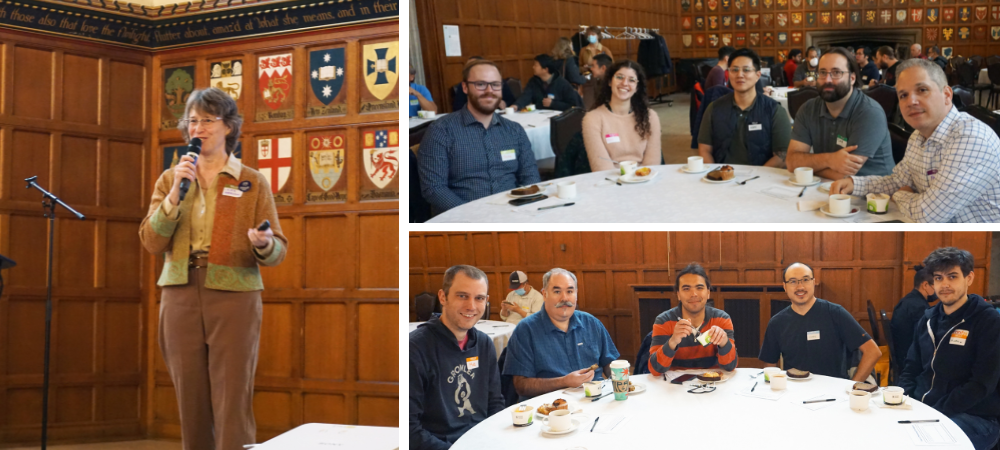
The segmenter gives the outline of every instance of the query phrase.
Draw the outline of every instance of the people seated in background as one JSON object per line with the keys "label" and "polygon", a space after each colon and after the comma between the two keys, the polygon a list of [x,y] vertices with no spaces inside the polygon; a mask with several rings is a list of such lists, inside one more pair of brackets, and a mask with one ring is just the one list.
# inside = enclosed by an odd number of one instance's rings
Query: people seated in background
{"label": "people seated in background", "polygon": [[891,328],[892,340],[894,344],[894,350],[891,357],[896,364],[897,370],[902,371],[904,367],[908,351],[913,341],[914,328],[929,307],[931,303],[937,300],[933,284],[933,274],[920,265],[914,267],[913,289],[896,304],[892,310]]}
{"label": "people seated in background", "polygon": [[706,78],[704,89],[710,88],[714,86],[725,85],[727,80],[726,73],[728,66],[729,56],[736,50],[730,46],[724,46],[718,50],[718,62],[709,72]]}
{"label": "people seated in background", "polygon": [[788,148],[791,126],[787,111],[776,100],[764,95],[757,95],[756,85],[760,77],[760,58],[752,50],[744,48],[733,52],[729,58],[729,81],[734,91],[711,103],[707,108],[703,116],[698,136],[699,142],[699,153],[707,164],[727,164],[762,165],[770,167],[784,167],[783,157]]}
{"label": "people seated in background", "polygon": [[509,288],[512,290],[501,304],[500,318],[506,322],[516,324],[530,315],[539,312],[544,304],[544,299],[539,291],[533,288],[528,282],[528,278],[526,273],[522,271],[515,271],[510,274],[509,281]]}
{"label": "people seated in background", "polygon": [[927,59],[926,55],[922,54],[922,47],[919,43],[915,43],[910,46],[909,55],[910,59],[916,58],[923,59]]}
{"label": "people seated in background", "polygon": [[892,47],[886,46],[881,46],[876,53],[876,63],[882,71],[882,75],[880,80],[873,80],[869,82],[869,87],[874,87],[880,84],[885,84],[891,86],[896,86],[897,66],[899,62]]}
{"label": "people seated in background", "polygon": [[437,108],[429,91],[426,87],[415,83],[416,69],[411,64],[409,76],[409,117],[413,117],[417,116],[419,110],[436,112]]}
{"label": "people seated in background", "polygon": [[[513,383],[521,400],[534,397],[559,389],[577,387],[588,381],[610,376],[610,363],[620,356],[608,332],[600,321],[589,313],[577,310],[577,278],[572,272],[556,267],[544,275],[542,281],[542,292],[545,300],[543,309],[520,322],[510,337],[503,374],[513,376]],[[598,366],[597,370],[591,369],[594,365]]]}
{"label": "people seated in background", "polygon": [[490,416],[504,409],[495,345],[487,334],[474,328],[477,322],[483,316],[488,300],[488,280],[485,273],[472,266],[458,265],[450,268],[445,272],[438,296],[442,311],[441,316],[428,321],[409,334],[409,414],[410,450],[446,450],[467,431]]}
{"label": "people seated in background", "polygon": [[860,68],[861,80],[862,86],[869,86],[871,81],[880,79],[880,73],[878,67],[872,59],[871,49],[865,46],[863,46],[854,51],[856,61]]}
{"label": "people seated in background", "polygon": [[803,63],[798,65],[792,79],[792,86],[797,87],[816,87],[822,83],[817,80],[817,74],[820,55],[820,51],[815,47],[809,47],[806,52],[806,56]]}
{"label": "people seated in background", "polygon": [[600,29],[596,27],[592,26],[587,28],[586,33],[586,46],[580,50],[579,67],[588,67],[592,58],[599,54],[604,54],[613,60],[614,57],[611,51],[600,43],[602,36]]}
{"label": "people seated in background", "polygon": [[940,66],[943,71],[948,63],[948,60],[942,56],[941,57],[939,46],[932,46],[927,49],[927,54],[928,60],[932,61]]}
{"label": "people seated in background", "polygon": [[536,56],[532,67],[534,75],[528,82],[515,104],[518,110],[524,109],[527,105],[532,104],[538,109],[548,109],[564,111],[574,106],[582,107],[582,100],[576,90],[560,75],[555,65],[555,61],[548,54],[541,54]]}
{"label": "people seated in background", "polygon": [[851,380],[865,382],[881,355],[881,351],[868,334],[844,307],[815,297],[816,278],[812,269],[808,265],[797,262],[787,266],[783,274],[784,288],[792,304],[772,316],[767,327],[758,358],[769,367],[774,366],[783,358],[784,370],[793,368],[833,377],[848,378],[848,355],[859,349],[863,355]]}
{"label": "people seated in background", "polygon": [[583,119],[582,132],[589,162],[592,171],[609,170],[615,168],[615,162],[628,161],[635,161],[644,166],[658,165],[662,162],[661,147],[660,122],[657,113],[649,107],[648,97],[646,93],[646,78],[643,68],[637,63],[630,60],[620,60],[609,69],[597,100],[592,108]]}
{"label": "people seated in background", "polygon": [[465,108],[436,120],[429,127],[422,141],[418,156],[419,169],[423,196],[439,213],[473,200],[522,186],[537,183],[540,179],[530,142],[522,126],[494,113],[500,101],[502,79],[498,67],[491,61],[479,59],[467,64],[463,72],[463,90],[470,98]]}
{"label": "people seated in background", "polygon": [[[462,88],[462,84],[461,82],[452,87],[453,96],[452,103],[452,111],[456,112],[464,108],[469,98]],[[505,82],[502,87],[502,94],[498,109],[506,109],[507,105],[512,105],[516,100],[512,92]],[[476,60],[482,60],[483,58],[479,56],[471,56],[466,62],[466,66]]]}
{"label": "people seated in background", "polygon": [[917,222],[1000,222],[1000,139],[987,125],[966,113],[958,111],[952,104],[953,94],[943,70],[935,63],[927,60],[914,59],[903,61],[899,66],[899,82],[896,86],[900,111],[905,121],[915,129],[908,142],[904,158],[888,176],[854,176],[835,182],[831,188],[831,193],[851,194],[864,197],[869,193],[889,194],[902,214]]}
{"label": "people seated in background", "polygon": [[[729,315],[725,312],[707,305],[711,290],[711,285],[707,274],[703,267],[696,263],[691,263],[676,275],[675,284],[679,305],[658,315],[653,326],[649,365],[649,369],[652,375],[657,376],[670,370],[677,370],[707,368],[720,368],[727,371],[735,370],[737,363],[737,354],[733,338],[734,329]],[[710,343],[704,346],[695,339],[702,334],[709,335]]]}
{"label": "people seated in background", "polygon": [[581,87],[584,104],[584,108],[589,111],[593,109],[604,83],[603,79],[608,69],[612,64],[611,58],[603,54],[599,54],[592,58],[589,67],[590,75],[590,79]]}
{"label": "people seated in background", "polygon": [[550,54],[561,75],[575,88],[586,83],[587,79],[582,75],[576,54],[574,53],[571,41],[565,37],[559,37],[556,42]]}
{"label": "people seated in background", "polygon": [[831,50],[820,59],[817,74],[820,96],[806,101],[796,114],[786,161],[789,172],[799,167],[811,167],[815,175],[836,180],[852,175],[886,175],[891,173],[894,164],[885,112],[877,102],[861,92],[856,57],[840,47]]}
{"label": "people seated in background", "polygon": [[793,49],[788,53],[788,58],[783,67],[785,79],[789,85],[791,85],[798,66],[803,60],[803,55],[800,49]]}
{"label": "people seated in background", "polygon": [[989,450],[997,443],[1000,430],[997,419],[1000,414],[1000,394],[997,390],[1000,371],[1000,314],[980,296],[968,291],[976,275],[973,270],[973,255],[967,251],[949,247],[936,249],[924,261],[925,268],[933,274],[934,288],[940,302],[925,313],[914,329],[913,343],[909,350],[905,367],[901,374],[899,384],[907,395],[932,407],[952,420],[966,434],[976,450]]}

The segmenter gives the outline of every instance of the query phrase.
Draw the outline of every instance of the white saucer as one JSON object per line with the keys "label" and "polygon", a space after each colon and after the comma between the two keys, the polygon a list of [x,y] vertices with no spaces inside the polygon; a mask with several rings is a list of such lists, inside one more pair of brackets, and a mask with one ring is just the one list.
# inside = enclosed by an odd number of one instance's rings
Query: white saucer
{"label": "white saucer", "polygon": [[812,374],[810,373],[807,377],[801,378],[794,378],[786,375],[786,378],[790,381],[803,381],[808,380],[812,378]]}
{"label": "white saucer", "polygon": [[819,177],[815,176],[813,177],[813,181],[810,183],[802,184],[797,182],[795,177],[793,176],[788,179],[788,181],[793,185],[802,187],[811,186],[818,184],[823,180]]}
{"label": "white saucer", "polygon": [[635,390],[628,393],[628,395],[633,395],[641,393],[646,391],[646,389],[645,385],[637,383],[632,383],[632,385],[636,388]]}
{"label": "white saucer", "polygon": [[706,177],[701,177],[701,181],[712,184],[720,184],[729,183],[735,181],[735,177],[731,179],[727,180],[719,180],[721,181],[711,180]]}
{"label": "white saucer", "polygon": [[658,171],[652,171],[650,174],[644,177],[636,177],[634,174],[632,175],[623,176],[619,177],[619,181],[623,183],[627,183],[631,184],[648,182],[653,179],[658,175]]}
{"label": "white saucer", "polygon": [[838,215],[829,212],[829,206],[828,204],[821,207],[820,210],[825,215],[836,218],[844,218],[849,217],[855,215],[861,211],[861,208],[852,208],[854,211],[846,214]]}
{"label": "white saucer", "polygon": [[822,183],[818,188],[818,190],[823,193],[829,193],[833,182]]}
{"label": "white saucer", "polygon": [[[846,391],[849,395],[850,394],[854,391],[853,387],[853,383],[849,385],[848,384]],[[869,393],[874,397],[878,395],[879,395],[882,389],[882,387],[878,387],[876,392]]]}
{"label": "white saucer", "polygon": [[691,171],[685,166],[681,168],[682,172],[690,174],[699,174],[704,173],[710,170],[710,168],[708,167],[704,167],[703,165],[703,169],[699,171]]}
{"label": "white saucer", "polygon": [[[539,185],[540,191],[537,192],[533,194],[517,195],[512,193],[512,191],[508,191],[507,194],[509,197],[516,198],[522,198],[535,196],[544,194],[546,189],[543,186]],[[528,186],[523,186],[526,187]]]}
{"label": "white saucer", "polygon": [[576,430],[580,426],[580,422],[574,418],[571,418],[571,426],[567,430],[559,431],[552,431],[548,425],[543,423],[541,426],[541,431],[546,434],[557,435],[567,434],[572,432]]}

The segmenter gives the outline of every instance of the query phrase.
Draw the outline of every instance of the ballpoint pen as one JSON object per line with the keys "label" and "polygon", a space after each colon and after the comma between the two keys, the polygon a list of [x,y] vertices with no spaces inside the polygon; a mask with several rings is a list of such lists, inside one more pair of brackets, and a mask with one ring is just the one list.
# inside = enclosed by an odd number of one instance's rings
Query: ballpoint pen
{"label": "ballpoint pen", "polygon": [[817,403],[824,402],[829,402],[837,400],[835,399],[821,399],[819,400],[813,400],[803,401],[803,404]]}
{"label": "ballpoint pen", "polygon": [[898,421],[899,424],[905,424],[922,423],[926,423],[939,422],[939,420],[935,419],[933,420],[906,420]]}
{"label": "ballpoint pen", "polygon": [[591,429],[590,432],[593,432],[594,428],[595,428],[598,421],[600,417],[598,416],[595,420],[594,424],[593,424]]}
{"label": "ballpoint pen", "polygon": [[757,386],[758,382],[755,382],[755,383],[750,392],[754,392],[755,387]]}
{"label": "ballpoint pen", "polygon": [[572,202],[564,204],[548,206],[544,207],[539,207],[538,210],[546,210],[560,207],[571,206],[576,204]]}
{"label": "ballpoint pen", "polygon": [[798,196],[798,197],[802,197],[807,187],[803,187],[803,188],[799,195]]}

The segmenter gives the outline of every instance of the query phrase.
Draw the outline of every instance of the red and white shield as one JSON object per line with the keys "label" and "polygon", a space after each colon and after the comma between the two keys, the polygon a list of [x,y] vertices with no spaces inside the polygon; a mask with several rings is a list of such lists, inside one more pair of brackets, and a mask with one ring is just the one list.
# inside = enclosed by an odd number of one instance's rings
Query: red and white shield
{"label": "red and white shield", "polygon": [[991,15],[993,20],[1000,20],[1000,6],[992,6],[992,8]]}
{"label": "red and white shield", "polygon": [[947,22],[950,22],[954,20],[954,12],[955,14],[954,8],[943,8],[942,10],[943,20]]}
{"label": "red and white shield", "polygon": [[267,180],[270,185],[273,194],[279,193],[286,183],[289,177],[292,165],[292,137],[281,137],[283,138],[258,139],[258,169]]}
{"label": "red and white shield", "polygon": [[260,57],[258,63],[258,70],[259,74],[258,85],[261,94],[261,98],[268,107],[276,110],[292,98],[293,94],[292,89],[292,53]]}
{"label": "red and white shield", "polygon": [[380,189],[385,188],[395,177],[398,172],[399,160],[398,156],[399,148],[398,129],[386,130],[368,131],[364,133],[363,160],[368,178]]}
{"label": "red and white shield", "polygon": [[922,9],[914,9],[911,12],[912,23],[917,23],[921,22],[923,11]]}
{"label": "red and white shield", "polygon": [[975,16],[976,14],[976,20],[979,21],[983,21],[986,19],[988,12],[988,7],[986,6],[979,6],[981,7],[976,7]]}
{"label": "red and white shield", "polygon": [[689,17],[684,17],[682,23],[682,28],[685,29],[690,29],[691,27],[691,18]]}

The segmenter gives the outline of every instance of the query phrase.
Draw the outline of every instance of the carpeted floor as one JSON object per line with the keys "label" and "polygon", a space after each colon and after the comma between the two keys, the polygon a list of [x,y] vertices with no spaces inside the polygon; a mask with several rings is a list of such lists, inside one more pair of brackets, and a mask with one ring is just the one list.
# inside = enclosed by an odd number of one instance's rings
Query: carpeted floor
{"label": "carpeted floor", "polygon": [[[82,444],[58,445],[48,445],[47,448],[53,450],[178,450],[182,449],[180,441],[152,440],[143,440],[141,441],[128,441]],[[40,446],[32,447],[19,447],[9,448],[5,450],[35,450],[40,448]]]}

